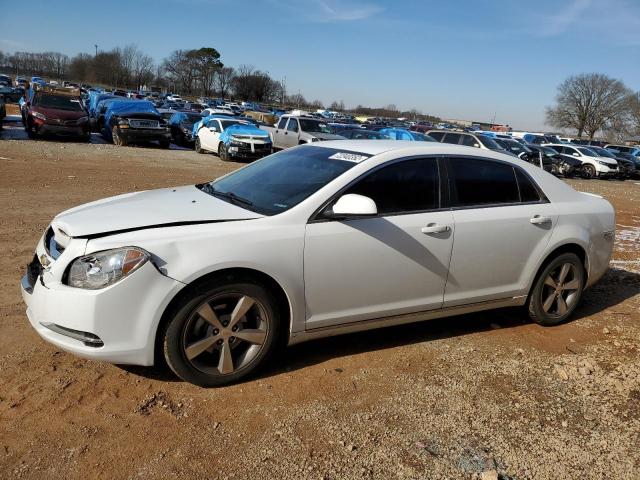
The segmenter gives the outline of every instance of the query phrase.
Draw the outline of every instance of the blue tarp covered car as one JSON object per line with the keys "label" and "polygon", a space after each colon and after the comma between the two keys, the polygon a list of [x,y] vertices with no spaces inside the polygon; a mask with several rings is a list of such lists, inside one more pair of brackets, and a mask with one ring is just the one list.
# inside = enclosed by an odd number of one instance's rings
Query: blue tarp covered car
{"label": "blue tarp covered car", "polygon": [[391,139],[396,140],[419,141],[429,141],[433,142],[435,140],[427,135],[399,128],[386,128],[379,130],[379,134],[380,133],[387,136]]}
{"label": "blue tarp covered car", "polygon": [[231,115],[217,114],[209,115],[203,118],[199,121],[193,124],[192,132],[192,136],[194,140],[197,135],[198,130],[204,125],[211,119],[217,118],[224,119],[235,119],[236,117]]}
{"label": "blue tarp covered car", "polygon": [[150,101],[125,99],[118,101],[112,99],[107,101],[108,105],[104,113],[104,121],[102,131],[103,138],[111,139],[115,145],[126,145],[130,143],[143,143],[157,141],[164,148],[169,148],[171,137],[168,125]]}

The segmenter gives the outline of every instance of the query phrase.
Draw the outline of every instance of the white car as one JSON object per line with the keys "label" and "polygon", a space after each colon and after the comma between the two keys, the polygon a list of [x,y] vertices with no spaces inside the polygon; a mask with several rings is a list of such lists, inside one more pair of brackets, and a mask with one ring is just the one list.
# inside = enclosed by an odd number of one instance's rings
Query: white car
{"label": "white car", "polygon": [[619,168],[616,160],[600,156],[595,152],[584,146],[564,144],[550,144],[544,145],[555,150],[560,154],[566,156],[570,156],[579,160],[582,162],[582,175],[587,178],[604,177],[611,177],[619,175]]}
{"label": "white car", "polygon": [[182,101],[182,99],[180,95],[176,94],[169,94],[166,98],[167,101],[171,101],[174,102],[178,101]]}
{"label": "white car", "polygon": [[265,364],[280,344],[293,344],[316,338],[508,306],[526,306],[533,321],[552,326],[567,319],[575,309],[584,289],[594,284],[607,270],[614,240],[615,214],[610,203],[598,196],[580,193],[537,167],[504,154],[462,146],[422,142],[342,140],[303,145],[276,153],[209,183],[126,194],[79,206],[57,215],[42,236],[21,287],[30,323],[45,340],[79,356],[122,364],[152,365],[161,354],[179,377],[202,386],[221,385],[241,379]]}
{"label": "white car", "polygon": [[[243,155],[248,159],[253,159],[260,158],[272,152],[272,143],[268,133],[257,128],[247,121],[226,117],[214,118],[216,117],[205,120],[196,133],[195,144],[195,152],[200,153],[213,152],[218,154],[221,159],[227,161],[231,157]],[[220,140],[226,129],[235,125],[242,125],[254,128],[248,129],[248,134],[235,134],[230,138],[234,142],[228,146]]]}

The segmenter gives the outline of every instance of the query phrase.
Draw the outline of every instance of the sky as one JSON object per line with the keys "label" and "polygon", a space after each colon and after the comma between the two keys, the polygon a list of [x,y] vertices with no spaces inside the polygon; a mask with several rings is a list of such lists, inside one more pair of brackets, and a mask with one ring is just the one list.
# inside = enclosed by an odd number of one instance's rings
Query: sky
{"label": "sky", "polygon": [[[486,0],[480,1],[446,0],[110,0],[106,3],[81,0],[29,0],[28,16],[2,15],[0,19],[0,51],[59,51],[72,56],[80,52],[93,53],[95,43],[101,51],[133,43],[160,63],[172,50],[213,47],[220,52],[223,63],[228,66],[251,65],[270,74],[276,80],[285,80],[288,93],[301,92],[308,100],[319,99],[327,104],[340,99],[349,107],[395,105],[401,109],[412,109],[444,118],[502,122],[520,129],[544,129],[544,107],[553,104],[558,84],[572,74],[598,72],[621,80],[635,91],[640,90],[640,0]],[[0,0],[3,14],[16,2]]]}

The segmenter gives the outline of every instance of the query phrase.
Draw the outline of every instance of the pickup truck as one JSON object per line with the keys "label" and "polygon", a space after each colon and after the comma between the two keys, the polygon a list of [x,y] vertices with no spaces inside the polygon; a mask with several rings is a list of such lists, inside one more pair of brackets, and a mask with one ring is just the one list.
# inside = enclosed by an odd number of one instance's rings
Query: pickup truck
{"label": "pickup truck", "polygon": [[275,127],[262,126],[261,128],[268,131],[275,149],[284,149],[302,144],[326,140],[336,140],[345,139],[342,136],[331,133],[331,130],[325,121],[313,117],[309,117],[289,115],[282,115]]}

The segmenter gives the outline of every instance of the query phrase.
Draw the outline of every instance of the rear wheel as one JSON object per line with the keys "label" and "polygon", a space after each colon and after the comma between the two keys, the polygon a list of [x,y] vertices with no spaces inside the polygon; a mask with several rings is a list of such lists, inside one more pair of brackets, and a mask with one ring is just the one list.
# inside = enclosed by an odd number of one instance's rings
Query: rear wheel
{"label": "rear wheel", "polygon": [[585,273],[583,265],[578,256],[572,253],[565,253],[558,256],[548,263],[538,276],[529,297],[528,309],[530,317],[534,322],[547,326],[559,324],[568,318],[573,312],[577,306],[583,290],[585,281]]}
{"label": "rear wheel", "polygon": [[582,172],[584,177],[590,179],[595,178],[597,173],[595,168],[593,165],[589,164],[585,164],[582,168]]}
{"label": "rear wheel", "polygon": [[167,325],[163,335],[164,356],[171,369],[183,380],[205,387],[229,384],[255,373],[276,350],[281,330],[281,323],[276,302],[268,290],[260,284],[249,281],[232,282],[227,284],[211,283],[198,290],[194,297],[186,301]]}

